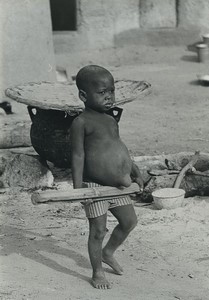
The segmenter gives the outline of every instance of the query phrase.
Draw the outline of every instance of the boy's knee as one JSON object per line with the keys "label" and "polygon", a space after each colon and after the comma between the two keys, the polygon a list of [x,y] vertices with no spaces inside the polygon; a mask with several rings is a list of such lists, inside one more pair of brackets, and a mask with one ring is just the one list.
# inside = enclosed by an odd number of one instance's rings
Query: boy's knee
{"label": "boy's knee", "polygon": [[125,232],[130,232],[136,227],[138,222],[137,218],[129,220],[128,220],[122,227]]}
{"label": "boy's knee", "polygon": [[131,231],[136,227],[138,222],[137,217],[134,221],[133,219],[129,227],[129,231]]}
{"label": "boy's knee", "polygon": [[106,234],[106,227],[98,227],[94,229],[93,232],[91,232],[90,236],[94,239],[99,240],[103,240]]}

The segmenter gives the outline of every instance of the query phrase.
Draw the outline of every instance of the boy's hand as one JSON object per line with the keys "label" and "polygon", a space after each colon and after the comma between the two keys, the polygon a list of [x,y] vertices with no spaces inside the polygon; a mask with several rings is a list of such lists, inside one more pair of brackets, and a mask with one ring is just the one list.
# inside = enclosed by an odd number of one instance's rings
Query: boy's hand
{"label": "boy's hand", "polygon": [[93,199],[87,199],[81,202],[81,203],[85,205],[88,205],[92,203],[93,201]]}
{"label": "boy's hand", "polygon": [[137,179],[136,177],[134,181],[139,185],[139,192],[143,192],[144,188],[144,183],[142,178],[141,177],[137,177]]}

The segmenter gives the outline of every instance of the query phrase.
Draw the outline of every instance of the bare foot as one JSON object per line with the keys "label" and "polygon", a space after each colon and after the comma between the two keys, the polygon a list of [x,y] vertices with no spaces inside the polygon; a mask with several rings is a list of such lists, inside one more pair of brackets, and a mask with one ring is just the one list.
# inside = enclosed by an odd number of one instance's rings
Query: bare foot
{"label": "bare foot", "polygon": [[123,268],[121,267],[113,256],[104,255],[104,254],[103,252],[102,260],[105,264],[109,265],[117,275],[123,275]]}
{"label": "bare foot", "polygon": [[92,280],[91,278],[91,283],[93,286],[94,287],[98,289],[111,289],[112,286],[111,285],[107,280],[104,275],[105,274],[101,274],[97,275],[93,275]]}

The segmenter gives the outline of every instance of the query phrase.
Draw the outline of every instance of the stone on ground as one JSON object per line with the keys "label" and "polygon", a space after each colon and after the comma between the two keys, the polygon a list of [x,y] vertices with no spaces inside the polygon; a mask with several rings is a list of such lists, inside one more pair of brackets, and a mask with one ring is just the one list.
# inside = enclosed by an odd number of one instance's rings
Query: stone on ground
{"label": "stone on ground", "polygon": [[4,187],[21,187],[29,189],[34,188],[49,187],[53,186],[54,178],[51,172],[44,161],[43,163],[38,156],[33,156],[22,154],[17,154],[9,161],[8,161],[2,176],[2,180]]}

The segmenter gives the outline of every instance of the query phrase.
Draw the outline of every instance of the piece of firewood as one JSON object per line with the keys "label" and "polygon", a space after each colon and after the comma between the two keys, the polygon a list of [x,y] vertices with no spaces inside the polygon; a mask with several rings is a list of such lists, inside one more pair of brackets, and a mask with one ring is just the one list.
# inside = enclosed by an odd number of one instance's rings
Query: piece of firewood
{"label": "piece of firewood", "polygon": [[179,174],[179,171],[177,170],[170,170],[166,169],[162,170],[155,169],[153,170],[149,170],[147,171],[149,175],[154,176],[159,176],[168,175]]}
{"label": "piece of firewood", "polygon": [[31,146],[30,134],[30,130],[31,122],[28,120],[18,121],[20,120],[14,120],[14,117],[8,117],[8,116],[2,120],[0,120],[0,126],[1,130],[0,137],[0,149],[5,149],[19,147],[27,147]]}
{"label": "piece of firewood", "polygon": [[[159,176],[170,175],[179,174],[180,172],[181,171],[173,170],[169,170],[166,169],[162,170],[152,170],[148,171],[148,174],[152,176]],[[196,176],[209,177],[209,172],[207,171],[203,172],[195,170],[191,170],[193,169],[186,171],[186,175],[192,175]]]}
{"label": "piece of firewood", "polygon": [[197,150],[194,155],[188,164],[184,166],[177,177],[175,182],[174,184],[174,188],[179,188],[182,181],[186,173],[189,169],[193,169],[191,168],[195,165],[199,158],[200,154],[199,150],[198,152]]}
{"label": "piece of firewood", "polygon": [[33,204],[53,202],[67,201],[70,202],[81,202],[84,200],[91,199],[94,201],[109,199],[110,197],[114,197],[132,194],[135,193],[139,193],[140,191],[139,187],[137,183],[132,183],[130,187],[124,188],[118,188],[109,186],[105,186],[89,188],[71,189],[63,191],[59,190],[53,190],[55,191],[49,190],[35,192],[32,194],[31,199]]}

